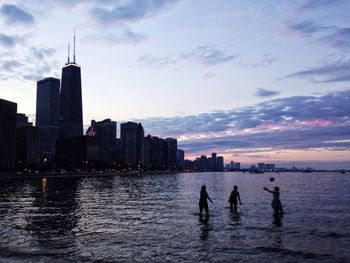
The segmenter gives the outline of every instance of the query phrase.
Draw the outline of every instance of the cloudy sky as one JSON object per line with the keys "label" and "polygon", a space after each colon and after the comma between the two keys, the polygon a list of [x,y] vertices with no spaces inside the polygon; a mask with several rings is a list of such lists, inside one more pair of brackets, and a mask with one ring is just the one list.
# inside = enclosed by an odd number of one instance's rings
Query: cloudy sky
{"label": "cloudy sky", "polygon": [[246,165],[259,162],[275,162],[282,165],[291,165],[333,168],[350,168],[350,0],[292,0],[288,1],[204,0],[32,0],[0,0],[0,98],[18,102],[18,111],[35,116],[36,81],[47,76],[60,77],[62,65],[66,62],[68,41],[72,45],[74,27],[77,33],[77,61],[82,68],[84,122],[87,127],[91,119],[100,120],[110,118],[119,122],[130,120],[141,121],[147,133],[164,137],[171,136],[176,137],[189,158],[214,151],[225,156],[225,161],[239,161]]}

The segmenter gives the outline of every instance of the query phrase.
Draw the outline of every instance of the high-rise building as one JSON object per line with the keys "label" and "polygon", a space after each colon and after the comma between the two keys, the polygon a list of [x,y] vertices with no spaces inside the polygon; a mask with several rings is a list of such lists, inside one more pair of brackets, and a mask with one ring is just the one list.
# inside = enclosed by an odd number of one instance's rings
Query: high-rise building
{"label": "high-rise building", "polygon": [[58,127],[59,125],[59,117],[60,95],[60,80],[56,78],[49,77],[38,81],[37,83],[36,118],[36,127],[45,127],[49,126]]}
{"label": "high-rise building", "polygon": [[55,78],[50,77],[41,80],[37,82],[37,89],[36,112],[36,126],[40,128],[40,150],[41,160],[50,160],[54,159],[56,143],[59,133],[59,121],[60,87],[60,80]]}
{"label": "high-rise building", "polygon": [[209,166],[210,170],[215,171],[217,168],[217,155],[214,151],[211,155],[211,159],[209,163]]}
{"label": "high-rise building", "polygon": [[217,156],[217,158],[216,171],[223,171],[224,169],[224,158],[221,156]]}
{"label": "high-rise building", "polygon": [[16,165],[18,169],[34,169],[38,168],[40,161],[40,139],[39,128],[32,125],[32,123],[28,121],[28,117],[24,114],[17,113],[17,117],[16,126],[17,127],[16,132]]}
{"label": "high-rise building", "polygon": [[171,138],[166,138],[165,141],[165,164],[168,169],[176,169],[177,167],[177,139]]}
{"label": "high-rise building", "polygon": [[68,62],[63,66],[62,71],[61,87],[60,100],[60,110],[59,133],[59,138],[67,138],[81,136],[83,135],[83,121],[82,98],[81,71],[80,67],[75,61],[75,53],[73,62],[69,62],[69,55],[68,58]]}
{"label": "high-rise building", "polygon": [[184,150],[180,149],[178,149],[177,152],[177,167],[180,169],[184,169],[185,165],[184,160],[185,162],[185,154]]}
{"label": "high-rise building", "polygon": [[17,105],[16,103],[0,99],[0,171],[12,171],[15,169],[15,165],[16,135],[16,123]]}
{"label": "high-rise building", "polygon": [[109,162],[113,161],[113,157],[115,152],[116,144],[117,123],[115,121],[111,121],[111,119],[105,119],[105,120],[97,122],[94,120],[91,121],[91,126],[88,128],[87,133],[88,136],[96,136],[97,138],[98,143],[99,147],[99,161],[104,162]]}
{"label": "high-rise building", "polygon": [[141,123],[128,122],[121,124],[121,140],[123,156],[123,160],[125,165],[144,165],[144,131]]}
{"label": "high-rise building", "polygon": [[154,136],[149,135],[145,137],[144,144],[144,152],[145,150],[144,159],[144,163],[148,168],[155,169],[164,169],[165,167],[165,140]]}

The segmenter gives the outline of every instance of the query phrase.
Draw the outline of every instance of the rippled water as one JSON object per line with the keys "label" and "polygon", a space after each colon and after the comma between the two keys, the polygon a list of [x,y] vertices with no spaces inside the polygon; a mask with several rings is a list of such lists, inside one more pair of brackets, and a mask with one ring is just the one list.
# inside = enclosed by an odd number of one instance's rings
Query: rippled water
{"label": "rippled water", "polygon": [[[330,173],[288,173],[274,174],[276,181],[272,184],[268,179],[272,174],[214,173],[183,174],[143,176],[115,176],[99,178],[51,178],[19,181],[0,180],[0,262],[89,262],[93,261],[106,262],[231,262],[238,260],[245,262],[339,262],[350,261],[350,174]],[[263,185],[272,188],[275,184],[281,187],[281,200],[286,213],[282,220],[275,219],[270,206],[272,195],[262,190]],[[210,216],[208,220],[199,218],[198,207],[199,190],[202,184],[206,184],[208,192],[214,202],[210,207]],[[239,207],[239,215],[234,215],[230,212],[227,200],[234,183],[238,185],[243,205]]]}

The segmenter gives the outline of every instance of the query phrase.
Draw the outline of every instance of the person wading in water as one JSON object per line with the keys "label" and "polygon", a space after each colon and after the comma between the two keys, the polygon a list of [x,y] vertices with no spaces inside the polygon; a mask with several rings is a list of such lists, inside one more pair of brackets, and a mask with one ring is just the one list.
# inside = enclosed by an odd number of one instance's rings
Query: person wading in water
{"label": "person wading in water", "polygon": [[201,188],[200,195],[199,203],[200,215],[202,215],[203,209],[205,210],[206,214],[206,216],[209,216],[209,211],[207,199],[208,199],[212,204],[213,202],[210,198],[206,190],[206,186],[204,184]]}

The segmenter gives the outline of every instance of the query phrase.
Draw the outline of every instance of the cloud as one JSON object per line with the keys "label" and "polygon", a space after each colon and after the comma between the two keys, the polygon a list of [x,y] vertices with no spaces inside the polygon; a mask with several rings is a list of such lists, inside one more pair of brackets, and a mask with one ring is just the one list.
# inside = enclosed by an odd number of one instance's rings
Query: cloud
{"label": "cloud", "polygon": [[285,77],[289,78],[295,77],[304,78],[310,78],[312,81],[324,83],[325,82],[339,82],[350,81],[350,59],[344,61],[340,60],[341,61],[332,62],[328,64],[300,71],[290,74]]}
{"label": "cloud", "polygon": [[138,59],[140,65],[145,66],[155,67],[157,68],[176,63],[177,62],[168,57],[159,57],[151,55],[148,54],[148,55],[143,56]]}
{"label": "cloud", "polygon": [[286,25],[288,29],[297,33],[301,33],[305,35],[310,35],[314,33],[317,33],[324,30],[332,28],[328,26],[322,26],[310,20],[306,20],[298,23],[290,24],[288,24]]}
{"label": "cloud", "polygon": [[316,9],[329,6],[333,6],[338,3],[343,2],[345,1],[343,0],[308,0],[303,2],[306,2],[300,7],[300,11],[303,11]]}
{"label": "cloud", "polygon": [[270,97],[275,96],[280,94],[280,92],[278,91],[271,90],[263,88],[258,88],[256,92],[255,91],[255,96],[258,97]]}
{"label": "cloud", "polygon": [[328,26],[324,26],[317,23],[311,20],[308,20],[297,23],[291,24],[286,24],[287,31],[293,34],[298,34],[308,39],[310,39],[318,43],[320,43],[336,49],[346,50],[350,50],[350,27]]}
{"label": "cloud", "polygon": [[346,27],[348,28],[339,28],[332,33],[325,36],[319,39],[322,41],[333,47],[337,48],[346,49],[350,49],[350,27]]}
{"label": "cloud", "polygon": [[8,25],[19,24],[30,25],[34,23],[34,19],[32,15],[26,11],[15,5],[11,4],[3,4],[0,8],[0,14],[4,17],[6,22]]}
{"label": "cloud", "polygon": [[194,60],[204,65],[210,66],[224,63],[232,61],[237,58],[237,55],[229,54],[215,47],[211,46],[200,46],[188,52],[180,54],[180,58],[183,59],[190,60]]}
{"label": "cloud", "polygon": [[90,42],[103,42],[109,45],[124,44],[137,44],[143,41],[148,38],[146,36],[140,33],[132,31],[130,28],[124,25],[119,25],[119,27],[114,28],[111,30],[106,30],[100,31],[97,33],[91,34],[85,38]]}
{"label": "cloud", "polygon": [[54,49],[48,48],[29,47],[20,54],[14,54],[12,53],[8,54],[2,53],[0,57],[0,79],[3,80],[12,79],[23,80],[36,81],[42,78],[46,77],[50,75],[56,75],[55,73],[60,67],[60,63],[54,60],[53,56],[56,51]]}
{"label": "cloud", "polygon": [[239,63],[241,66],[253,68],[265,67],[269,66],[277,60],[277,58],[273,57],[269,54],[264,54],[261,59],[253,62],[250,61],[246,62],[241,62]]}
{"label": "cloud", "polygon": [[0,34],[0,46],[8,48],[11,48],[15,46],[16,42],[15,37],[1,33]]}
{"label": "cloud", "polygon": [[110,6],[99,6],[92,9],[91,13],[96,20],[101,24],[107,25],[116,23],[120,23],[132,22],[155,15],[161,10],[162,10],[174,3],[178,2],[178,0],[131,0],[129,1],[112,1],[113,4]]}
{"label": "cloud", "polygon": [[259,147],[273,151],[284,149],[293,149],[310,150],[318,148],[323,148],[341,150],[350,150],[350,114],[349,110],[350,90],[346,90],[325,94],[321,96],[299,96],[269,100],[252,106],[225,111],[219,111],[189,116],[166,118],[150,118],[142,120],[143,125],[151,134],[163,137],[177,137],[179,141],[179,147],[184,148],[188,154],[199,153],[208,153],[213,150],[221,152],[235,149],[256,151]]}

